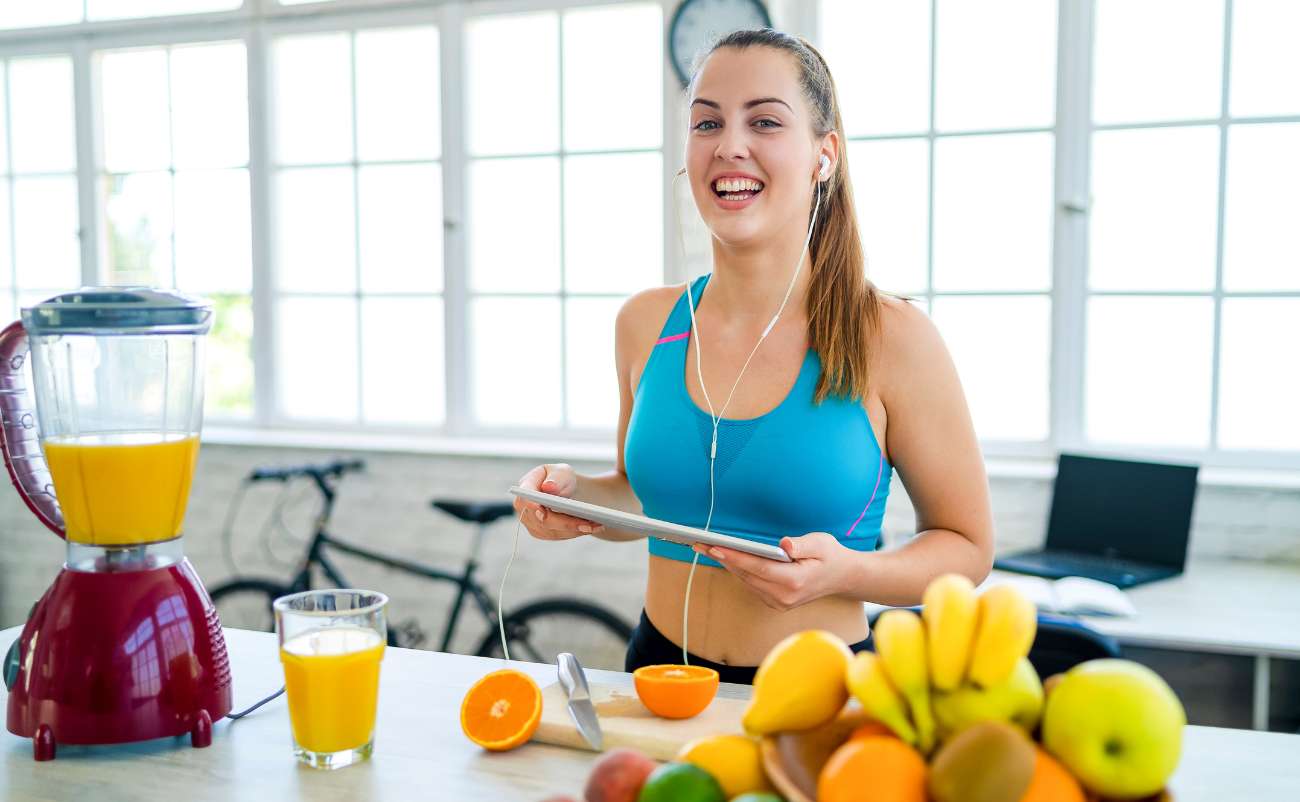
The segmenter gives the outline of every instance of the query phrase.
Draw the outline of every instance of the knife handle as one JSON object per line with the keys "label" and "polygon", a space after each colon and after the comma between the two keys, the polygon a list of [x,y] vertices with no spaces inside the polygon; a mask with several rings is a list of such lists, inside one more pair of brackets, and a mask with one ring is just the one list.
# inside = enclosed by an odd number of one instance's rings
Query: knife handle
{"label": "knife handle", "polygon": [[584,671],[576,656],[570,653],[560,653],[557,661],[559,681],[570,698],[590,698],[590,692]]}

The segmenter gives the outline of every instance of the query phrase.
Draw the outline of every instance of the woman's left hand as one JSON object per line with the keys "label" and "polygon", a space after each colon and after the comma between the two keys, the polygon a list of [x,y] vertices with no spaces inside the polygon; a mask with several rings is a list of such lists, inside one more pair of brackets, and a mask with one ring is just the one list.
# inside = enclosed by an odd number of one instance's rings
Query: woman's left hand
{"label": "woman's left hand", "polygon": [[831,534],[815,532],[798,537],[784,537],[779,545],[791,558],[792,562],[786,563],[727,548],[699,545],[694,546],[696,551],[717,561],[728,571],[749,586],[767,606],[779,611],[786,611],[823,597],[840,593],[847,585],[847,572],[858,553],[841,545]]}

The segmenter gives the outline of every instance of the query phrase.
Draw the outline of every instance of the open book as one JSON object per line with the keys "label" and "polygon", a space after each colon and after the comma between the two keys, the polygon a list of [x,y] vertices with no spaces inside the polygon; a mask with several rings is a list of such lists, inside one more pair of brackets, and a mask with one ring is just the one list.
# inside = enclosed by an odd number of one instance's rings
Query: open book
{"label": "open book", "polygon": [[992,577],[984,584],[985,588],[1000,584],[1013,585],[1028,597],[1043,612],[1076,615],[1097,615],[1131,617],[1137,614],[1136,609],[1123,590],[1111,584],[1084,577],[1066,577],[1053,580],[1030,576],[998,574]]}

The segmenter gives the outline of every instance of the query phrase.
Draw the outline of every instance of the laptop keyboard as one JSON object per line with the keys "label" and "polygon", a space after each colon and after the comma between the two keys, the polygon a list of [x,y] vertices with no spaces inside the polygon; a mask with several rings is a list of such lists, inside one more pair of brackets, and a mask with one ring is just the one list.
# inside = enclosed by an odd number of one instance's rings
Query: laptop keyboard
{"label": "laptop keyboard", "polygon": [[1081,576],[1093,578],[1123,587],[1174,574],[1175,570],[1120,558],[1072,552],[1054,551],[1012,555],[998,562],[1005,562],[1005,568],[1012,570],[1031,568],[1033,573],[1054,577],[1069,576]]}

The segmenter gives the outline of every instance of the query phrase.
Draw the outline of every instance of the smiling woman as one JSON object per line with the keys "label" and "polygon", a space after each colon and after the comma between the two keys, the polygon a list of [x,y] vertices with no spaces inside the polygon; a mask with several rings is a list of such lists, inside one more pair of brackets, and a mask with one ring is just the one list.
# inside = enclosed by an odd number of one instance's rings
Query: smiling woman
{"label": "smiling woman", "polygon": [[[860,650],[868,644],[862,601],[914,605],[931,578],[952,571],[981,581],[991,564],[992,528],[984,469],[965,400],[949,354],[931,322],[904,300],[882,294],[867,280],[833,81],[821,55],[802,39],[767,29],[737,32],[721,39],[701,62],[688,88],[690,114],[683,174],[712,239],[713,272],[689,283],[643,291],[624,304],[615,327],[621,405],[617,468],[604,476],[577,475],[568,465],[540,465],[521,478],[519,485],[779,546],[793,559],[783,564],[733,550],[678,545],[652,538],[645,613],[628,649],[626,668],[682,660],[718,670],[724,681],[751,681],[756,664],[782,637],[808,628],[828,630]],[[882,553],[879,529],[896,467],[917,510],[919,534],[902,548]],[[517,500],[531,534],[550,541],[590,534],[615,541],[635,537]]]}

